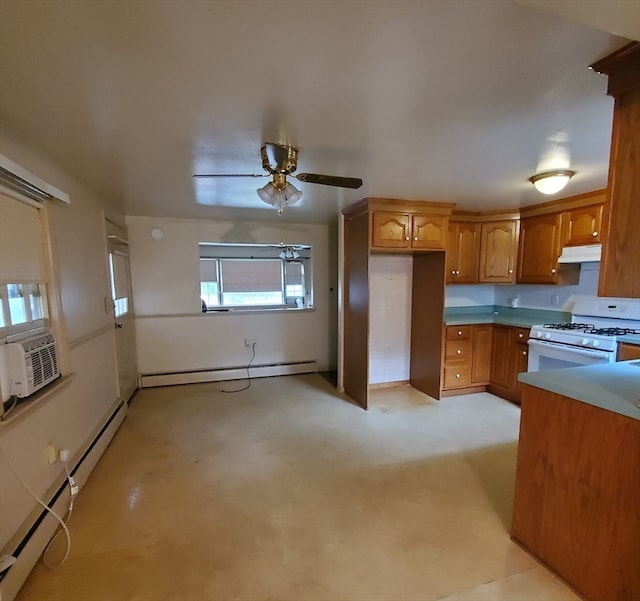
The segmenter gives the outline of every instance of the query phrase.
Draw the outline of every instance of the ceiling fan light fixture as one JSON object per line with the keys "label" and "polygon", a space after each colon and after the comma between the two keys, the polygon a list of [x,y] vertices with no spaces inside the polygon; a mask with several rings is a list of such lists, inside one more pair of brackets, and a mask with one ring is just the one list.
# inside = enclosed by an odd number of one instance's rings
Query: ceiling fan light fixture
{"label": "ceiling fan light fixture", "polygon": [[539,173],[529,178],[529,180],[539,192],[548,195],[555,194],[563,189],[576,172],[568,169],[556,169]]}
{"label": "ceiling fan light fixture", "polygon": [[278,255],[280,259],[285,260],[294,260],[299,258],[300,254],[294,249],[290,247],[287,247],[281,251]]}
{"label": "ceiling fan light fixture", "polygon": [[257,194],[264,202],[277,208],[278,214],[282,214],[285,208],[296,203],[302,196],[302,192],[295,188],[291,183],[276,181],[276,184],[269,182],[264,187],[257,189]]}

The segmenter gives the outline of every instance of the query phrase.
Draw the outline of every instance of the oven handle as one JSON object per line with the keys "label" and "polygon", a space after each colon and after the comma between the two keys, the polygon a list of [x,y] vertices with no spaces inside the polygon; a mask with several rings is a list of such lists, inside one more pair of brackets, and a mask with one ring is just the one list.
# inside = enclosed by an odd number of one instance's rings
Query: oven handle
{"label": "oven handle", "polygon": [[551,342],[546,342],[533,339],[529,339],[527,343],[531,346],[552,347],[557,349],[561,349],[574,354],[592,357],[611,358],[611,354],[610,352],[584,348],[580,348],[569,345],[562,344]]}

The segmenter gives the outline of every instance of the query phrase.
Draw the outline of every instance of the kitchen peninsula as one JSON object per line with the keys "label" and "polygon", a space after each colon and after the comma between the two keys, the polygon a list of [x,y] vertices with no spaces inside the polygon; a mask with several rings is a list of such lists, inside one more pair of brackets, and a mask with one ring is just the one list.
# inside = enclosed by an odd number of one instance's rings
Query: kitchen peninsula
{"label": "kitchen peninsula", "polygon": [[637,598],[640,591],[640,419],[640,360],[616,363],[520,374],[523,391],[512,530],[512,538],[548,566],[587,599],[613,601]]}

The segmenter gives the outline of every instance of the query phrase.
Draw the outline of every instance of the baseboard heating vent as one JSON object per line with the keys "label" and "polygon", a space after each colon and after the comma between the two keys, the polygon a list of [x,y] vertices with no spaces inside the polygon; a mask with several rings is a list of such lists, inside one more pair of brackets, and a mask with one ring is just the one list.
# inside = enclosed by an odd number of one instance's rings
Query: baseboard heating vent
{"label": "baseboard heating vent", "polygon": [[[144,373],[139,376],[139,388],[221,381],[242,379],[247,378],[247,366],[237,367],[229,367],[159,373]],[[316,360],[307,361],[253,365],[249,369],[250,378],[254,378],[300,374],[318,372]]]}

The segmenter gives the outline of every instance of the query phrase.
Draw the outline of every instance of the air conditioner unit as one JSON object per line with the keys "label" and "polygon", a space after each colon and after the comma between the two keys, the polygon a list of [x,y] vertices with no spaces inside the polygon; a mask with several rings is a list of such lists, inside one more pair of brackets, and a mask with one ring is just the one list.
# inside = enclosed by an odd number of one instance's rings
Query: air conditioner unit
{"label": "air conditioner unit", "polygon": [[60,376],[55,337],[50,333],[42,334],[7,344],[4,349],[4,364],[6,368],[9,380],[11,394],[21,398],[31,395]]}

